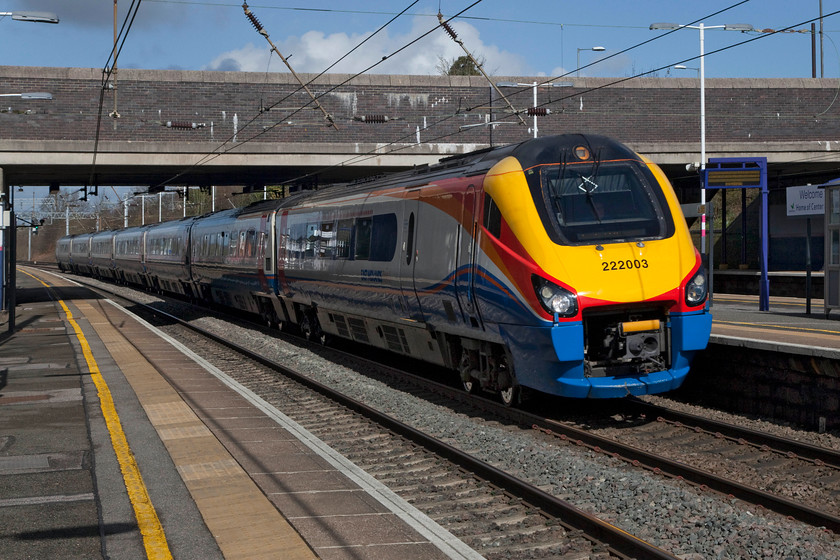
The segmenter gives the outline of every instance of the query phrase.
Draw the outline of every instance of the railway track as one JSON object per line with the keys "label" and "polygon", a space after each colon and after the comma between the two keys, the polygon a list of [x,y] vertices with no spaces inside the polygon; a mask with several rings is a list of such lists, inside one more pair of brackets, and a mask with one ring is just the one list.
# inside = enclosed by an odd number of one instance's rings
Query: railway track
{"label": "railway track", "polygon": [[[802,500],[752,488],[735,480],[683,463],[690,448],[700,463],[704,463],[702,447],[695,438],[703,435],[717,445],[730,444],[738,448],[750,448],[760,454],[771,454],[779,464],[777,472],[784,473],[792,468],[802,471],[803,480],[807,480],[808,468],[790,467],[803,461],[824,475],[824,490],[829,496],[837,485],[831,478],[838,473],[830,459],[817,458],[816,453],[833,453],[817,448],[807,450],[796,443],[772,437],[749,444],[747,434],[732,426],[711,428],[692,424],[686,418],[664,421],[668,412],[651,409],[627,408],[620,417],[599,423],[591,416],[575,425],[530,412],[506,408],[495,402],[468,395],[459,389],[433,383],[422,377],[407,377],[404,373],[377,366],[378,375],[393,375],[395,380],[388,384],[422,396],[430,401],[492,423],[509,424],[506,429],[519,430],[516,426],[529,428],[533,438],[566,443],[611,459],[619,458],[633,468],[641,468],[670,477],[680,477],[697,486],[736,496],[749,503],[761,504],[784,515],[837,532],[837,520],[833,512],[815,507],[800,507]],[[450,482],[453,473],[471,469],[455,461],[441,477],[420,475],[418,482],[407,482],[410,478],[392,469],[394,463],[407,463],[415,473],[425,473],[424,466],[439,461],[434,458],[418,458],[411,454],[410,448],[419,444],[410,442],[409,450],[389,451],[381,456],[367,449],[358,453],[358,462],[388,483],[409,492],[405,497],[433,517],[451,525],[453,532],[480,551],[492,541],[487,535],[504,533],[510,528],[507,539],[515,557],[522,554],[523,534],[537,543],[532,550],[550,556],[558,550],[552,548],[558,522],[546,516],[552,507],[541,504],[532,496],[512,491],[493,475],[485,478],[487,496],[465,490],[472,508],[460,509],[445,491],[470,482]],[[335,432],[355,434],[353,430],[331,430],[330,413],[312,425],[312,431],[321,436],[319,421],[323,426],[323,439],[339,450],[345,450],[356,461],[359,439],[381,442],[379,437],[340,436],[331,443],[330,438]],[[564,528],[562,533],[571,537],[560,549],[580,553],[573,541],[585,532],[579,521]],[[690,437],[675,435],[672,439],[678,441],[684,437],[687,447],[662,446],[662,440],[669,434],[653,430],[652,426],[666,426]],[[595,544],[586,554],[619,556],[627,552],[614,545]],[[483,535],[474,544],[459,532],[472,525],[486,528],[473,534]],[[509,521],[486,525],[474,520],[475,510],[492,518]],[[524,509],[512,509],[511,503],[491,505],[493,493],[502,495]],[[728,460],[729,469],[738,471],[743,463],[735,452]],[[545,519],[543,529],[535,529],[529,524],[538,519]],[[777,450],[773,451],[768,441],[776,439]],[[647,406],[629,401],[627,407]],[[648,557],[634,551],[629,557]],[[464,481],[473,480],[476,474],[465,476]],[[676,454],[680,461],[668,457],[667,453]],[[650,422],[654,414],[663,421]],[[365,464],[365,457],[371,457],[371,464]],[[490,550],[495,554],[498,550],[495,544]],[[364,362],[356,356],[349,359]],[[660,554],[655,550],[644,554]],[[825,473],[822,468],[835,470]],[[453,447],[452,452],[463,454]]]}

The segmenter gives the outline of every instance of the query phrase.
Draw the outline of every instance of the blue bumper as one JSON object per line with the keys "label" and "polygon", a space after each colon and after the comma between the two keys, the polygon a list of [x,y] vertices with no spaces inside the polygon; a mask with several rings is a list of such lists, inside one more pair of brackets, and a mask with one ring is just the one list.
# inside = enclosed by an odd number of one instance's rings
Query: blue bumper
{"label": "blue bumper", "polygon": [[[550,394],[574,398],[618,398],[630,395],[654,394],[677,389],[683,382],[688,372],[693,355],[706,347],[711,330],[712,317],[708,311],[703,310],[698,312],[682,314],[672,314],[670,318],[671,340],[671,369],[639,375],[604,377],[586,377],[584,371],[584,335],[582,322],[563,323],[541,327],[521,327],[509,326],[503,330],[503,334],[508,340],[514,363],[514,370],[521,385]],[[553,348],[554,352],[546,352],[547,347]]]}

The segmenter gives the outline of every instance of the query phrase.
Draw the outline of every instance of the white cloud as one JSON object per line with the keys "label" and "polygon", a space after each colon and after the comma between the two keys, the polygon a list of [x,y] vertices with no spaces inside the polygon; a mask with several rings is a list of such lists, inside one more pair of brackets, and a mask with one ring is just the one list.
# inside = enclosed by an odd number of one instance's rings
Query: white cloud
{"label": "white cloud", "polygon": [[[389,35],[386,30],[375,36],[330,71],[332,73],[358,73],[379,62],[370,72],[375,73],[428,75],[439,73],[438,66],[441,58],[451,61],[466,53],[440,28],[391,57],[394,52],[431,29],[430,20],[426,18],[414,18],[411,31],[405,35]],[[313,29],[299,36],[291,36],[277,43],[279,49],[297,72],[317,73],[324,70],[371,34],[324,33]],[[451,24],[465,45],[479,60],[484,60],[484,67],[488,74],[507,75],[527,75],[532,69],[523,57],[483,42],[477,29],[468,23],[458,22]],[[220,54],[205,67],[211,70],[266,71],[270,50],[268,43],[262,48],[251,43],[241,48]],[[270,71],[286,71],[285,65],[273,54]],[[382,62],[384,56],[390,57]]]}

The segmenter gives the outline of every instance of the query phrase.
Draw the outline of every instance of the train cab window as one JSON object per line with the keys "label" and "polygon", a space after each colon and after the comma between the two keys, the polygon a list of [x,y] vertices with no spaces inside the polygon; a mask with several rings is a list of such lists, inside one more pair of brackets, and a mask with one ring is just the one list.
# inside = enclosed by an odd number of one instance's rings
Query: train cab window
{"label": "train cab window", "polygon": [[495,202],[490,195],[485,193],[484,200],[483,225],[489,233],[498,239],[501,235],[501,213]]}
{"label": "train cab window", "polygon": [[605,163],[598,164],[564,165],[545,166],[542,170],[542,183],[549,213],[557,231],[566,243],[575,244],[633,240],[665,237],[669,230],[669,222],[663,209],[668,204],[658,196],[661,191],[649,171],[645,173],[641,166],[628,162]]}

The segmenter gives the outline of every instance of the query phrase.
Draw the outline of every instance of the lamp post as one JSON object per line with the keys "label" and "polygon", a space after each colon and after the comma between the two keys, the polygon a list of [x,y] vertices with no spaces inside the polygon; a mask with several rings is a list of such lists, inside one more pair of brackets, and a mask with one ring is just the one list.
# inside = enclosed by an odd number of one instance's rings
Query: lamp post
{"label": "lamp post", "polygon": [[580,75],[580,55],[581,51],[589,51],[602,52],[606,50],[604,46],[593,46],[595,47],[583,48],[577,48],[577,59],[576,76],[579,77]]}
{"label": "lamp post", "polygon": [[[570,82],[553,82],[541,84],[535,81],[531,83],[507,82],[499,82],[495,85],[498,87],[527,87],[529,86],[533,88],[533,107],[527,111],[533,115],[533,137],[538,138],[537,116],[538,112],[537,107],[538,103],[537,98],[537,88],[541,86],[544,87],[571,87],[575,85]],[[544,114],[550,114],[550,110],[546,109]]]}
{"label": "lamp post", "polygon": [[[16,286],[16,272],[15,268],[16,256],[16,238],[15,217],[13,201],[13,190],[7,188],[4,182],[1,167],[0,170],[0,188],[3,194],[7,196],[7,200],[0,204],[0,212],[8,208],[10,217],[11,227],[8,242],[8,251],[3,251],[3,245],[7,242],[5,229],[9,224],[0,224],[0,309],[9,309],[8,324],[8,332],[13,333],[15,329]],[[14,11],[16,12],[0,12],[0,19],[10,16],[15,21],[26,21],[36,23],[49,23],[56,24],[60,21],[55,14],[46,12]],[[4,274],[8,264],[8,274]]]}
{"label": "lamp post", "polygon": [[706,212],[705,208],[706,200],[705,181],[704,177],[706,162],[706,137],[705,114],[705,74],[704,51],[704,33],[706,29],[720,29],[745,32],[754,30],[753,26],[749,24],[733,24],[706,26],[702,23],[696,26],[671,23],[654,23],[650,25],[650,30],[674,30],[682,28],[698,29],[700,38],[700,66],[699,70],[700,86],[700,109],[701,131],[701,152],[700,171],[701,181],[705,182],[701,188],[701,205],[702,209],[701,220],[701,254],[706,255]]}

